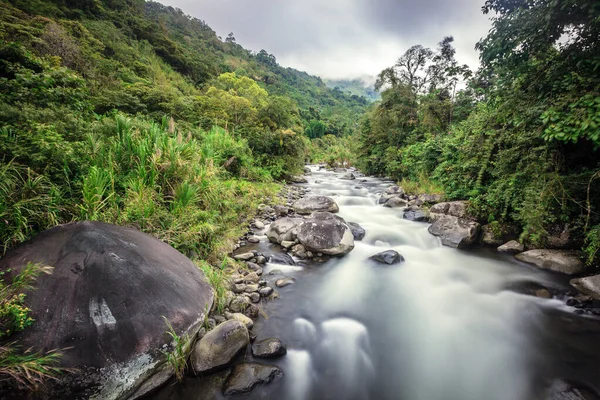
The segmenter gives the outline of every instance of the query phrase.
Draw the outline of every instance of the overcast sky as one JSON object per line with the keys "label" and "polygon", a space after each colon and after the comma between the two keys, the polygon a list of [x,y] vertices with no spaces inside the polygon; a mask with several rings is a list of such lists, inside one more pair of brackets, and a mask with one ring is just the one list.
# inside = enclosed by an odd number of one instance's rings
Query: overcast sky
{"label": "overcast sky", "polygon": [[492,24],[480,10],[485,0],[158,0],[164,4],[180,8],[187,14],[205,21],[224,39],[229,32],[234,32],[237,42],[248,49],[256,51],[263,49],[275,55],[279,64],[296,68],[325,78],[342,79],[376,75],[384,68],[392,65],[411,45],[418,44],[434,48],[444,36],[454,36],[457,60],[474,68],[478,67],[478,57],[473,45],[486,34]]}

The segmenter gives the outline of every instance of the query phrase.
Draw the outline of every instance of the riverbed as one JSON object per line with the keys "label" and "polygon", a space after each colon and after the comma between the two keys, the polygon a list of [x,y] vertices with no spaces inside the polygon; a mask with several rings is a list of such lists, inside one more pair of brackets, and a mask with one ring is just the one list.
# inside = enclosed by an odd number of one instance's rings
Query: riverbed
{"label": "riverbed", "polygon": [[[577,315],[572,307],[567,306],[563,297],[539,298],[518,288],[533,286],[549,288],[553,294],[569,291],[568,279],[519,262],[512,257],[489,249],[458,250],[442,246],[439,239],[427,233],[428,224],[404,220],[402,209],[377,205],[378,196],[393,183],[375,178],[340,179],[342,174],[320,170],[312,165],[312,174],[307,177],[312,194],[331,196],[340,207],[339,215],[347,221],[359,223],[367,232],[348,255],[321,263],[298,260],[297,265],[266,264],[263,277],[271,284],[283,275],[296,278],[295,284],[279,289],[279,299],[259,304],[263,315],[252,328],[258,339],[277,336],[288,348],[287,356],[272,361],[284,371],[284,377],[268,385],[256,388],[243,398],[257,399],[456,400],[500,400],[573,399],[568,383],[584,394],[586,388],[600,393],[600,320],[592,315]],[[197,378],[188,378],[183,384],[165,388],[152,397],[158,399],[199,399],[202,389]],[[389,266],[369,260],[370,255],[389,249],[397,250],[406,260],[400,264]],[[263,236],[253,248],[265,252],[281,252],[281,248]],[[584,399],[597,399],[590,391]]]}

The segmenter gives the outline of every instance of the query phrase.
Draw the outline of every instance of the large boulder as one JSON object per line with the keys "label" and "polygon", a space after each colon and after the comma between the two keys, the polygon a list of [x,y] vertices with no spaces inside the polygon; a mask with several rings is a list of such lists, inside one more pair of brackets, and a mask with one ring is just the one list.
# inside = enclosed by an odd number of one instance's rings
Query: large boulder
{"label": "large boulder", "polygon": [[293,205],[293,207],[298,214],[310,214],[314,212],[320,212],[318,211],[335,213],[339,211],[339,208],[335,201],[329,197],[325,196],[308,196],[296,201]]}
{"label": "large boulder", "polygon": [[352,222],[347,222],[347,224],[350,228],[354,238],[354,240],[359,241],[363,239],[366,233],[365,229],[361,227],[358,223]]}
{"label": "large boulder", "polygon": [[584,272],[585,266],[581,259],[581,252],[577,251],[540,249],[536,249],[523,252],[515,255],[515,258],[521,261],[532,264],[540,268],[549,270],[569,275],[575,275]]}
{"label": "large boulder", "polygon": [[279,219],[270,224],[268,230],[266,231],[266,235],[269,239],[271,241],[279,244],[284,241],[288,241],[293,242],[296,238],[297,232],[297,228],[299,220],[287,217]]}
{"label": "large boulder", "polygon": [[87,396],[105,399],[137,398],[166,382],[173,374],[161,351],[164,345],[168,349],[171,344],[165,333],[167,329],[164,318],[171,324],[178,335],[195,336],[213,302],[213,292],[204,275],[190,260],[167,244],[137,230],[99,222],[80,222],[58,226],[44,232],[8,253],[0,261],[0,270],[12,275],[19,273],[29,261],[55,267],[52,275],[39,277],[35,290],[28,294],[27,301],[36,323],[15,338],[23,347],[42,352],[61,348],[60,366],[76,370],[60,381],[56,390],[65,391],[64,397],[73,398],[72,392],[87,391]]}
{"label": "large boulder", "polygon": [[427,213],[422,210],[408,210],[403,213],[403,218],[408,220],[410,221],[427,222],[429,218],[428,217]]}
{"label": "large boulder", "polygon": [[428,229],[431,234],[440,237],[443,245],[455,248],[465,248],[471,245],[477,241],[479,233],[480,225],[476,222],[449,215],[439,214],[431,214],[431,218],[433,219],[433,223]]}
{"label": "large boulder", "polygon": [[402,187],[395,185],[389,187],[385,190],[385,194],[389,195],[400,196],[404,196],[405,194],[405,192]]}
{"label": "large boulder", "polygon": [[354,247],[354,238],[350,228],[343,219],[327,212],[316,212],[311,215],[311,217],[303,221],[299,227],[297,238],[306,249],[315,253],[320,253],[338,256],[344,255],[350,252]]}
{"label": "large boulder", "polygon": [[234,358],[239,353],[249,344],[249,334],[245,324],[235,319],[231,319],[220,324],[210,331],[196,344],[191,355],[191,367],[195,373],[200,374],[211,372],[228,365]]}
{"label": "large boulder", "polygon": [[598,300],[600,300],[600,274],[596,275],[590,276],[584,278],[572,279],[570,282],[571,285],[583,293],[593,297]]}

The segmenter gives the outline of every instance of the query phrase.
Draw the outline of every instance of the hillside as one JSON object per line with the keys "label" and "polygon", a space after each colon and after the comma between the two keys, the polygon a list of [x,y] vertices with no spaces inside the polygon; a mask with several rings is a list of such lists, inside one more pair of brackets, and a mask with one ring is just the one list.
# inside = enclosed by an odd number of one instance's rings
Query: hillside
{"label": "hillside", "polygon": [[379,92],[375,91],[374,87],[365,83],[360,79],[355,79],[351,80],[325,80],[326,85],[332,89],[339,88],[343,92],[353,95],[365,98],[371,102],[381,100],[381,96]]}

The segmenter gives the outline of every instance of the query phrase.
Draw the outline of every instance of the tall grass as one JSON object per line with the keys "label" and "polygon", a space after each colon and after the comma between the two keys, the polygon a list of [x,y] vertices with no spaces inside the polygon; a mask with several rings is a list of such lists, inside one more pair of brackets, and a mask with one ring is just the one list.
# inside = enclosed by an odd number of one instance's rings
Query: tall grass
{"label": "tall grass", "polygon": [[437,194],[444,195],[444,190],[442,186],[438,183],[430,179],[428,175],[424,173],[419,173],[417,180],[413,180],[404,178],[399,182],[399,186],[400,186],[404,189],[406,193],[413,194]]}
{"label": "tall grass", "polygon": [[[25,389],[34,390],[63,371],[58,365],[60,355],[55,349],[45,354],[33,352],[30,348],[22,352],[20,347],[14,343],[6,343],[0,346],[0,382],[4,381]],[[53,271],[51,267],[33,263],[28,263],[19,274],[15,274],[9,283],[5,282],[6,270],[0,274],[0,315],[0,338],[6,339],[16,332],[24,330],[35,321],[29,316],[30,310],[26,305],[23,291],[32,290],[37,279],[41,274],[49,274]]]}
{"label": "tall grass", "polygon": [[173,370],[176,378],[178,382],[183,381],[187,368],[187,360],[192,349],[193,339],[187,334],[181,336],[176,333],[172,325],[167,318],[163,316],[167,329],[166,334],[171,338],[173,349],[170,351],[163,351],[167,361]]}
{"label": "tall grass", "polygon": [[0,253],[4,254],[8,248],[28,239],[34,234],[58,223],[62,209],[61,204],[61,192],[45,176],[37,174],[30,169],[11,162],[4,164],[0,162],[0,239],[2,248]]}

